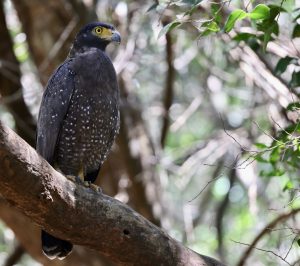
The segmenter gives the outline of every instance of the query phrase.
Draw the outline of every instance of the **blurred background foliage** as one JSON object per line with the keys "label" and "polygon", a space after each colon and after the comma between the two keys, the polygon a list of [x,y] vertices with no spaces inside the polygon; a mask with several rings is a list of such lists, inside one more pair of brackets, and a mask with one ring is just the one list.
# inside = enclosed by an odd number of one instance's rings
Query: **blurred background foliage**
{"label": "blurred background foliage", "polygon": [[[6,0],[1,3],[0,34],[0,120],[15,130],[34,147],[35,124],[44,86],[53,70],[64,60],[77,30],[84,24],[95,19],[115,24],[124,39],[119,47],[109,47],[108,52],[113,59],[118,74],[121,92],[121,111],[122,127],[116,144],[98,179],[105,192],[128,204],[187,246],[200,253],[218,258],[229,265],[300,265],[299,218],[296,211],[300,206],[299,180],[300,132],[299,124],[300,52],[300,0],[259,1],[249,0],[236,1],[162,0],[158,1],[59,0],[55,1],[21,0]],[[3,221],[0,227],[0,260],[7,265],[113,265],[98,255],[78,246],[70,257],[62,262],[49,262],[41,255],[38,229],[26,218],[1,200],[0,217]],[[241,261],[244,251],[263,229],[265,233],[245,262]],[[294,209],[296,214],[281,220],[272,228],[265,227],[279,215]]]}

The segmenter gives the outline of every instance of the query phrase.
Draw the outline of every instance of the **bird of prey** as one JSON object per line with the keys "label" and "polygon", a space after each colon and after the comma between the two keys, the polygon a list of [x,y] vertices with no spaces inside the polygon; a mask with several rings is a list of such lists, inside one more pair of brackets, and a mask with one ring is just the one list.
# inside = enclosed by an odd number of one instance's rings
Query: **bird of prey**
{"label": "bird of prey", "polygon": [[[67,58],[56,70],[50,78],[44,92],[38,118],[37,129],[37,143],[36,150],[42,156],[55,168],[67,176],[79,177],[85,181],[94,183],[99,171],[111,148],[116,135],[119,129],[119,90],[115,70],[111,61],[105,51],[107,45],[112,42],[120,43],[121,37],[114,27],[105,23],[95,22],[86,25],[77,34]],[[42,230],[42,250],[51,259],[57,258],[62,259],[72,251],[72,244],[68,241],[57,238]]]}

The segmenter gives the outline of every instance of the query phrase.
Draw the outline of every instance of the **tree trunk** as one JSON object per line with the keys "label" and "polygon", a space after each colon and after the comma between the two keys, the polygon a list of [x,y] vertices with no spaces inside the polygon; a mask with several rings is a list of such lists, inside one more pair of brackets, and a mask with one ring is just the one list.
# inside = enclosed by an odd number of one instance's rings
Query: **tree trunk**
{"label": "tree trunk", "polygon": [[3,3],[1,0],[0,5],[0,40],[0,86],[1,102],[5,105],[12,115],[15,121],[16,129],[19,134],[29,143],[32,145],[35,145],[35,122],[26,104],[25,104],[22,92],[22,86],[20,80],[21,75],[20,70],[19,64],[14,53],[13,48],[12,40],[7,28],[3,7]]}

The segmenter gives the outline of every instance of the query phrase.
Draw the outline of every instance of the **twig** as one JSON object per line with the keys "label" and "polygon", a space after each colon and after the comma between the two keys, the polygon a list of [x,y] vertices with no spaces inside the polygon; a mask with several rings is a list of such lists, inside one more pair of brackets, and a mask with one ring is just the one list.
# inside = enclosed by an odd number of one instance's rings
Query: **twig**
{"label": "twig", "polygon": [[193,115],[198,108],[202,102],[202,100],[200,96],[197,96],[188,107],[174,122],[170,127],[171,132],[175,132],[183,126],[189,118],[189,117]]}
{"label": "twig", "polygon": [[262,229],[260,233],[258,234],[250,245],[248,245],[248,247],[237,264],[237,266],[241,266],[245,265],[246,261],[255,247],[256,245],[259,241],[265,234],[269,234],[271,229],[273,229],[277,224],[286,220],[296,215],[300,210],[300,208],[298,208],[286,213],[285,213],[279,216]]}
{"label": "twig", "polygon": [[296,235],[293,240],[284,258],[285,259],[286,259],[290,252],[294,243],[298,237],[298,235]]}
{"label": "twig", "polygon": [[[193,222],[193,226],[196,227],[201,221],[205,213],[205,210],[209,210],[209,208],[207,208],[208,204],[213,200],[213,198],[211,194],[211,187],[210,187],[203,196],[200,203],[198,208],[199,210],[198,215],[194,218]],[[213,177],[210,179],[214,179],[221,175],[220,174],[220,173],[223,167],[224,161],[224,155],[218,162],[211,176]]]}
{"label": "twig", "polygon": [[190,200],[188,201],[189,203],[193,201],[202,194],[202,193],[210,184],[214,182],[222,176],[224,174],[220,174],[220,175],[214,178],[207,182],[205,186],[201,189],[199,193]]}
{"label": "twig", "polygon": [[[270,253],[279,258],[284,262],[289,265],[292,266],[292,264],[290,264],[287,260],[286,262],[286,258],[281,256],[281,255],[278,254],[271,250],[268,250],[256,247],[253,247],[253,249],[261,251],[268,253]],[[243,245],[250,247],[250,244],[240,242],[232,240],[235,243]]]}
{"label": "twig", "polygon": [[68,24],[65,29],[61,34],[57,41],[56,42],[53,46],[48,55],[43,61],[38,68],[40,72],[44,72],[47,67],[48,67],[50,62],[54,59],[63,46],[65,42],[66,42],[70,35],[73,31],[79,21],[79,20],[78,16],[73,16],[73,17]]}

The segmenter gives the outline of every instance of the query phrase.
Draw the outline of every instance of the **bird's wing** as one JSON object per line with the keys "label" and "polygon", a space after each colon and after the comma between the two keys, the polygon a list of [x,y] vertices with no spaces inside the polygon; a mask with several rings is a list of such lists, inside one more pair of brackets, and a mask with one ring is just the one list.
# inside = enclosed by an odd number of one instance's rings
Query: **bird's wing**
{"label": "bird's wing", "polygon": [[61,65],[55,72],[49,80],[43,96],[38,118],[37,129],[37,143],[36,148],[37,152],[47,160],[50,164],[54,163],[55,150],[63,120],[67,113],[70,102],[74,89],[74,78],[75,74],[71,68],[71,60],[68,60]]}

